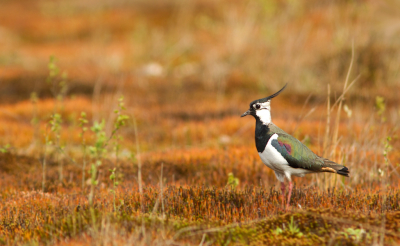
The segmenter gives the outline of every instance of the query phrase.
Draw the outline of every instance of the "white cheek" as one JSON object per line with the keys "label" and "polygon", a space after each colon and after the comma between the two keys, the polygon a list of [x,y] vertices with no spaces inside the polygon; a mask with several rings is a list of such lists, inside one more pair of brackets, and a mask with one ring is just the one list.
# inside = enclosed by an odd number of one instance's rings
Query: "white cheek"
{"label": "white cheek", "polygon": [[269,124],[271,121],[271,117],[270,110],[266,109],[261,109],[263,110],[258,110],[257,109],[256,114],[260,119],[262,123],[263,121],[263,124]]}

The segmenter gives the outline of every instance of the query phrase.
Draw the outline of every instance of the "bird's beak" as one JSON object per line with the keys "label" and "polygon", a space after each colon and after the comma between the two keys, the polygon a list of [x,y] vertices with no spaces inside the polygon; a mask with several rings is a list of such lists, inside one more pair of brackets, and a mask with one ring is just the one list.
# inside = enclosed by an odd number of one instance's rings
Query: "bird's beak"
{"label": "bird's beak", "polygon": [[244,117],[250,114],[250,109],[248,110],[244,113],[240,116],[243,117]]}

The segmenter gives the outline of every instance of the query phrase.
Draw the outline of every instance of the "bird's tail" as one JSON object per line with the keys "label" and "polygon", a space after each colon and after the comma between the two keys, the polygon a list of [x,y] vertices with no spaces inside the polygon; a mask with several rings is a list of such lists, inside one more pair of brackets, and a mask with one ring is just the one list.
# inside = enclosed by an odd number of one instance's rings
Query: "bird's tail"
{"label": "bird's tail", "polygon": [[349,169],[346,167],[342,165],[336,163],[327,159],[324,159],[324,166],[321,168],[323,172],[329,172],[336,173],[343,176],[349,177]]}
{"label": "bird's tail", "polygon": [[337,174],[343,175],[344,176],[349,177],[349,169],[347,167],[343,166],[342,166],[343,168],[339,170],[337,170]]}

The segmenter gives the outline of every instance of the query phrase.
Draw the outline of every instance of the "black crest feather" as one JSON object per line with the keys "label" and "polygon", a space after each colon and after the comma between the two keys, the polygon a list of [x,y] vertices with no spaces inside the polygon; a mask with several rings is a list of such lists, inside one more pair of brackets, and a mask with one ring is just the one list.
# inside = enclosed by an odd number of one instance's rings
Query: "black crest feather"
{"label": "black crest feather", "polygon": [[255,100],[254,101],[250,103],[250,107],[253,103],[264,103],[280,94],[286,87],[287,85],[286,83],[284,87],[283,87],[277,92],[272,95],[269,96],[261,99]]}

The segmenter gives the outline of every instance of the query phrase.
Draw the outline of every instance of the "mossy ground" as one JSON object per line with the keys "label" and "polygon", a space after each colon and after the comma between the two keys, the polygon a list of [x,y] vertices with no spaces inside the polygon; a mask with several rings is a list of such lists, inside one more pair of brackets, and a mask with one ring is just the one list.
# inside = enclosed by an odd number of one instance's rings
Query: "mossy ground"
{"label": "mossy ground", "polygon": [[[99,1],[88,3],[77,1],[18,1],[2,1],[0,11],[0,244],[9,245],[350,245],[400,245],[399,136],[399,80],[398,50],[400,5],[397,1],[232,1]],[[293,178],[295,183],[290,210],[284,210],[275,174],[262,164],[254,145],[254,119],[240,117],[251,101],[274,93],[288,81],[288,88],[272,102],[273,123],[300,140],[315,152],[347,166],[350,170],[350,179],[326,173]],[[341,94],[351,59],[353,43],[355,55],[349,82],[359,77],[346,94],[339,114],[335,102]],[[93,132],[90,127],[104,119],[105,124],[99,135]],[[125,126],[117,126],[119,112],[130,117]],[[85,133],[82,138],[82,112],[86,113]],[[120,107],[118,99],[122,94],[125,110]],[[56,56],[56,69],[48,58]],[[68,73],[64,87],[62,73]],[[333,107],[328,115],[328,99]],[[55,115],[62,120],[55,124]]]}

